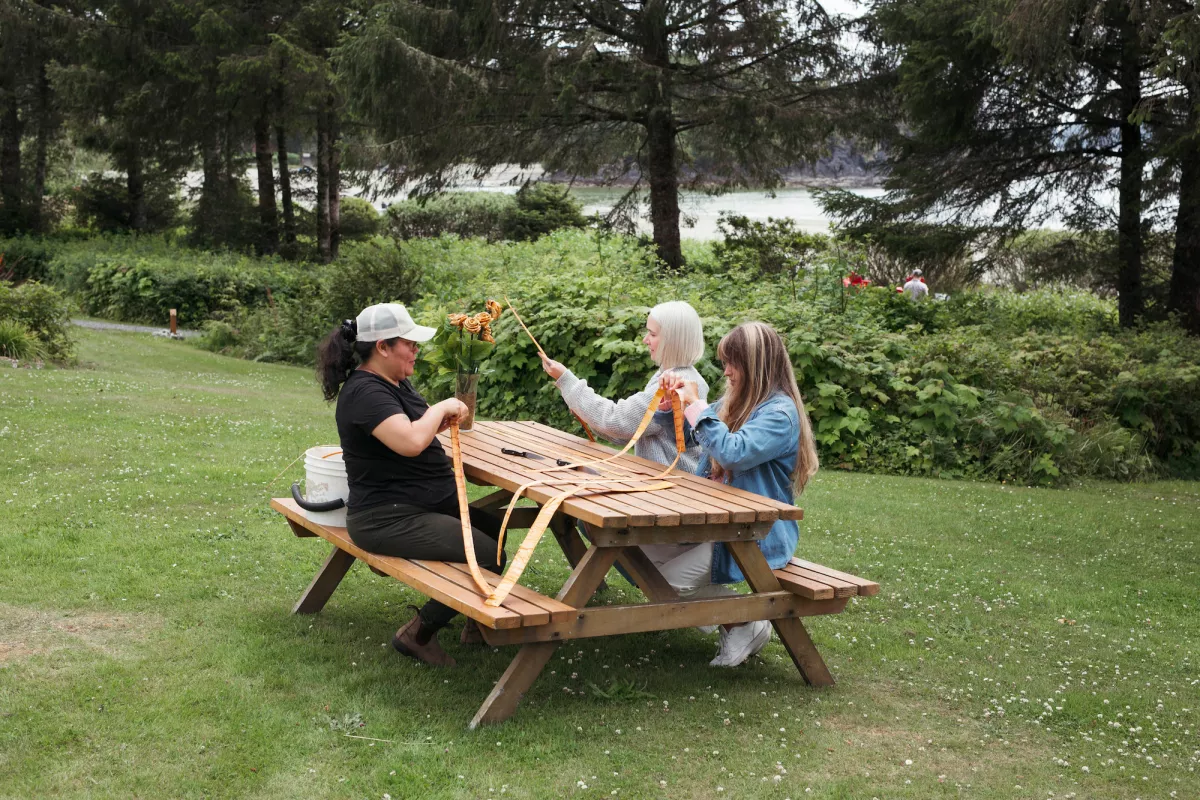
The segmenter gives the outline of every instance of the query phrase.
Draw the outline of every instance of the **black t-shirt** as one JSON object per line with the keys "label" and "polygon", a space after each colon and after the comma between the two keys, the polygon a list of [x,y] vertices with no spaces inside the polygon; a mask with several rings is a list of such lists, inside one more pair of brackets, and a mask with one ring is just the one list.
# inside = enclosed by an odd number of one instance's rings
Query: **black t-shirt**
{"label": "black t-shirt", "polygon": [[339,392],[335,414],[349,485],[348,509],[353,512],[387,503],[395,503],[431,507],[439,504],[456,491],[451,461],[436,438],[417,456],[407,457],[394,452],[371,434],[378,425],[395,414],[402,414],[415,423],[430,407],[406,379],[397,386],[374,374],[360,369],[352,373]]}

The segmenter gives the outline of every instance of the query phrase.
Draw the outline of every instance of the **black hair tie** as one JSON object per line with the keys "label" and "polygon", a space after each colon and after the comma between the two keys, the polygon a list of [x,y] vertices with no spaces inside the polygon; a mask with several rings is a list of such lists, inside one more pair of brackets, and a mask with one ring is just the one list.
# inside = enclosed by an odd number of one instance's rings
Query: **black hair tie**
{"label": "black hair tie", "polygon": [[343,321],[340,331],[343,338],[350,342],[356,341],[357,335],[357,325],[355,320],[348,319]]}

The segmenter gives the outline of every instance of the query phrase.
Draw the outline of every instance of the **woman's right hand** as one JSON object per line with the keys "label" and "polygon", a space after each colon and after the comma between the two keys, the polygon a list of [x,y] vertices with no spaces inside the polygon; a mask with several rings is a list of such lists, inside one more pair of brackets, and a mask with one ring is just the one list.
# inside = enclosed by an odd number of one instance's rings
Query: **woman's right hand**
{"label": "woman's right hand", "polygon": [[466,416],[469,410],[465,404],[456,398],[449,398],[437,404],[442,415],[442,420],[439,426],[439,431],[447,429],[452,421]]}
{"label": "woman's right hand", "polygon": [[566,371],[565,366],[558,362],[551,359],[542,351],[540,355],[544,371],[556,382]]}
{"label": "woman's right hand", "polygon": [[683,379],[673,373],[668,372],[664,374],[660,380],[660,387],[669,392],[677,392],[685,409],[689,404],[700,401],[697,382]]}

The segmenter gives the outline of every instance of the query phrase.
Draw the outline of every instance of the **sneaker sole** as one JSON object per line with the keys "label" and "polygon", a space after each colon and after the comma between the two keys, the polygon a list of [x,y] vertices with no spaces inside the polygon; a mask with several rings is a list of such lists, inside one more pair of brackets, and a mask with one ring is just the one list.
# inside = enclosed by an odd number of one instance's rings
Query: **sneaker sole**
{"label": "sneaker sole", "polygon": [[763,633],[751,640],[741,653],[735,658],[731,659],[727,662],[711,665],[718,666],[736,667],[740,665],[748,659],[762,650],[770,640],[772,626],[768,624],[764,628]]}

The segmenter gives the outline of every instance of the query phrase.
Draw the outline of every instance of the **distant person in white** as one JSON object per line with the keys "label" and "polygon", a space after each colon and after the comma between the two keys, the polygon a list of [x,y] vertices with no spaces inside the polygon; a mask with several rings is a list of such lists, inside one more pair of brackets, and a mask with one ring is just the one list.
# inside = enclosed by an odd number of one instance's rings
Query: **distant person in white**
{"label": "distant person in white", "polygon": [[913,302],[919,301],[926,297],[928,293],[928,288],[922,280],[922,274],[921,270],[914,270],[912,276],[903,286],[903,293]]}

